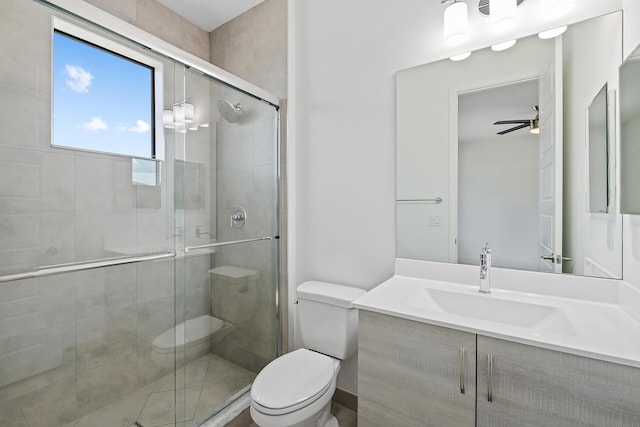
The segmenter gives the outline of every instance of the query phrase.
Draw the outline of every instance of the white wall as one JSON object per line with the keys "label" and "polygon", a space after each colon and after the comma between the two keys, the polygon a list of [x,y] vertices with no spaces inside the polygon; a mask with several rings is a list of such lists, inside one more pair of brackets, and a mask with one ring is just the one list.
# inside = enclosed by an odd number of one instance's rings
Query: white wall
{"label": "white wall", "polygon": [[[623,238],[624,245],[623,256],[623,266],[624,264],[623,276],[624,280],[633,286],[640,288],[640,216],[624,215]],[[626,58],[640,43],[640,0],[623,0],[624,10],[624,57]],[[624,138],[622,143],[625,143]]]}
{"label": "white wall", "polygon": [[624,13],[624,23],[623,52],[624,58],[628,57],[631,53],[640,43],[640,0],[622,0]]}
{"label": "white wall", "polygon": [[[591,213],[587,213],[586,192],[586,176],[585,172],[587,127],[586,112],[593,99],[606,82],[609,90],[618,91],[618,68],[622,61],[622,44],[621,33],[622,17],[618,14],[611,14],[596,20],[591,20],[572,26],[563,37],[564,61],[564,90],[565,112],[564,123],[565,193],[564,201],[565,213],[563,254],[573,258],[573,273],[584,274],[585,260],[589,260],[601,269],[616,277],[621,277],[622,273],[621,255],[622,247],[621,237],[622,219],[620,215]],[[611,150],[611,158],[615,160],[615,151]],[[612,50],[611,46],[621,46]]]}
{"label": "white wall", "polygon": [[459,145],[459,229],[458,233],[459,253],[458,263],[478,265],[479,253],[485,242],[489,242],[493,253],[492,262],[494,266],[530,270],[538,269],[538,156],[538,137],[527,133],[520,136],[504,136],[489,140],[464,142]]}
{"label": "white wall", "polygon": [[[393,76],[399,70],[448,56],[453,53],[441,44],[442,8],[438,1],[406,0],[400,5],[395,0],[349,0],[289,0],[290,21],[289,32],[290,59],[289,90],[292,123],[289,128],[290,153],[293,164],[290,168],[290,228],[293,232],[289,255],[290,303],[295,297],[295,287],[304,280],[313,279],[329,280],[370,289],[392,274],[395,254],[395,92]],[[577,21],[621,8],[622,0],[606,1],[590,0],[576,3],[576,9],[562,21]],[[338,386],[351,391],[356,391],[356,370],[353,362],[342,370]],[[517,27],[527,35],[555,24],[536,20],[527,15],[527,26]],[[487,47],[488,33],[476,33],[468,48]]]}
{"label": "white wall", "polygon": [[[638,168],[638,159],[640,156],[640,148],[637,143],[640,138],[640,110],[637,115],[633,116],[621,124],[621,141],[630,141],[630,144],[623,151],[621,185],[622,189],[625,193],[624,197],[621,201],[623,212],[640,213],[640,192],[633,190],[638,188],[638,183],[640,176],[640,171]],[[637,70],[636,76],[640,75],[640,61],[636,62],[634,60],[632,70]],[[640,90],[638,90],[636,96],[640,96]]]}

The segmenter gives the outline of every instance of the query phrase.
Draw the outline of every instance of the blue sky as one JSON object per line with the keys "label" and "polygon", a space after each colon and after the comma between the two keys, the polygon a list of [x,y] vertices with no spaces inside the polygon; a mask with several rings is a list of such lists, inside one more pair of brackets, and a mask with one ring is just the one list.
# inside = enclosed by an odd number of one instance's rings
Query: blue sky
{"label": "blue sky", "polygon": [[56,32],[54,36],[54,145],[64,146],[144,157],[150,157],[152,142],[152,74],[154,70]]}

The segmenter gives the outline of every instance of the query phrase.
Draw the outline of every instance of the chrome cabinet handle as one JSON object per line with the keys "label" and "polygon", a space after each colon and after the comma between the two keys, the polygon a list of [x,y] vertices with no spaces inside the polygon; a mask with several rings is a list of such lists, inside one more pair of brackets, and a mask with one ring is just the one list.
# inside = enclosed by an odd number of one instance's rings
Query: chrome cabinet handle
{"label": "chrome cabinet handle", "polygon": [[489,354],[488,353],[487,364],[488,362],[487,368],[488,366],[488,386],[487,397],[489,402],[492,402],[493,400],[492,379],[493,375],[492,370],[493,372],[493,355]]}
{"label": "chrome cabinet handle", "polygon": [[461,394],[465,394],[465,378],[466,374],[465,369],[465,350],[462,346],[459,351],[460,371],[460,392]]}

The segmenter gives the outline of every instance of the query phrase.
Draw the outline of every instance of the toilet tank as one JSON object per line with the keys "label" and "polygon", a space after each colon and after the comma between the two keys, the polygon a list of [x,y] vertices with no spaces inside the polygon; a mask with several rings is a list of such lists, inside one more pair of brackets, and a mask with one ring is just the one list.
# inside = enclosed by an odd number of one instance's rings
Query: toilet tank
{"label": "toilet tank", "polygon": [[352,301],[367,292],[358,288],[317,281],[308,281],[298,286],[297,293],[299,324],[304,347],[343,360],[352,356],[357,348],[358,311],[352,305]]}

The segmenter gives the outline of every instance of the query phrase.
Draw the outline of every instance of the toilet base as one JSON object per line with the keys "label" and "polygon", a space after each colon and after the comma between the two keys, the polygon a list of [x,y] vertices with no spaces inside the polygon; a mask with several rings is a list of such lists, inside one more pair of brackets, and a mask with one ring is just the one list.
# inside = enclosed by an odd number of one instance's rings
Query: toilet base
{"label": "toilet base", "polygon": [[326,413],[327,416],[326,419],[323,424],[318,423],[318,426],[323,427],[339,427],[339,424],[335,416],[329,412]]}
{"label": "toilet base", "polygon": [[331,400],[324,407],[321,412],[313,414],[313,415],[299,422],[290,422],[291,418],[286,415],[282,416],[271,416],[260,413],[253,407],[250,408],[251,417],[256,424],[260,427],[339,427],[337,420],[330,412],[331,406]]}

